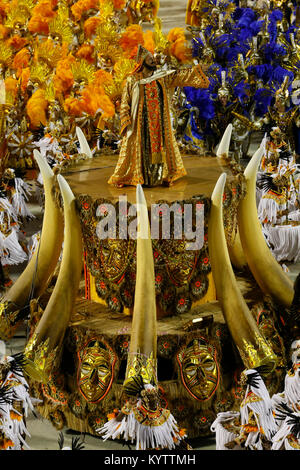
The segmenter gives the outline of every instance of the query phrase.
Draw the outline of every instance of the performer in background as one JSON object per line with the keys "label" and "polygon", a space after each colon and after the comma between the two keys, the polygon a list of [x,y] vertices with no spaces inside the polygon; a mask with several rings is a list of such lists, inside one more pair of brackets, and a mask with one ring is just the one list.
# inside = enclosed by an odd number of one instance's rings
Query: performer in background
{"label": "performer in background", "polygon": [[140,45],[137,56],[137,65],[133,73],[128,78],[123,91],[120,113],[122,143],[118,162],[114,174],[109,178],[109,183],[118,187],[141,184],[145,186],[154,186],[162,184],[169,186],[176,180],[183,177],[186,173],[178,147],[172,129],[169,95],[171,90],[176,87],[191,86],[198,88],[208,88],[209,81],[200,65],[178,70],[156,70],[156,63],[152,54]]}

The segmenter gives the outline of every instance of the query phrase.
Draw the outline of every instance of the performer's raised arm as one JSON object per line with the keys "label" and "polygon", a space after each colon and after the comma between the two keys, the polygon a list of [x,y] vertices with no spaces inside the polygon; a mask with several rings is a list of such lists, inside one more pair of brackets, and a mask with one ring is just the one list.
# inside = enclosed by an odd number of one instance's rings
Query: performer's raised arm
{"label": "performer's raised arm", "polygon": [[181,87],[188,86],[196,88],[208,88],[209,84],[209,80],[204,71],[204,67],[206,68],[206,66],[201,66],[200,64],[197,65],[190,68],[185,68],[174,71],[174,73],[165,78],[169,87]]}

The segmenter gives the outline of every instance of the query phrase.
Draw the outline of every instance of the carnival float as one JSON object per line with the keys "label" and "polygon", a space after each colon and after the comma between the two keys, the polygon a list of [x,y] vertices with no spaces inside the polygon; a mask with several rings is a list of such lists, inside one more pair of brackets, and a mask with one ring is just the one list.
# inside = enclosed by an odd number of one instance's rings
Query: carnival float
{"label": "carnival float", "polygon": [[[3,194],[10,223],[32,215],[25,203],[36,185],[42,188],[43,223],[31,256],[26,249],[16,263],[30,259],[19,277],[1,296],[0,339],[7,342],[25,323],[28,333],[21,363],[36,410],[59,431],[66,428],[108,439],[121,439],[136,445],[136,449],[178,448],[189,449],[188,439],[217,435],[218,449],[232,448],[246,442],[250,449],[263,449],[277,435],[274,449],[281,448],[291,430],[287,423],[280,433],[279,419],[264,424],[267,443],[255,433],[247,440],[244,428],[253,424],[241,410],[245,403],[262,399],[257,390],[264,390],[265,415],[278,405],[282,418],[299,419],[299,391],[281,408],[287,374],[297,379],[299,367],[299,278],[293,283],[279,262],[297,260],[297,233],[293,237],[292,250],[280,259],[272,233],[278,226],[296,230],[299,212],[298,140],[299,45],[297,4],[243,5],[228,1],[187,2],[186,31],[178,27],[164,34],[157,1],[94,1],[17,0],[1,3],[0,54],[3,93],[1,108],[1,181],[9,174],[18,197],[8,202],[8,193]],[[141,48],[151,53],[163,77],[182,77],[173,88],[170,126],[180,149],[184,172],[170,184],[147,185],[141,180],[132,185],[112,185],[108,183],[118,165],[124,122],[122,103],[127,78],[137,71],[136,57]],[[202,65],[206,73],[200,72],[203,87],[188,86],[183,77],[200,71]],[[297,431],[289,446],[299,448]],[[164,225],[167,219],[170,236],[165,236]],[[3,222],[0,229],[6,237],[8,229]],[[200,243],[191,250],[191,243],[196,237]],[[281,216],[295,222],[282,224]],[[178,235],[178,221],[185,226]],[[150,230],[158,228],[156,238]],[[99,236],[101,228],[107,236]]]}

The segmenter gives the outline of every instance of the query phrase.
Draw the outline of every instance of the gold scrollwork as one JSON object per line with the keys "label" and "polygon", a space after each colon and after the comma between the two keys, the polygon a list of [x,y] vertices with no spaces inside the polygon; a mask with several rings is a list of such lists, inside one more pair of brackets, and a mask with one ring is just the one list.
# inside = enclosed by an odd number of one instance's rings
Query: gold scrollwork
{"label": "gold scrollwork", "polygon": [[24,354],[29,364],[27,368],[29,375],[37,374],[42,377],[46,377],[50,376],[51,370],[54,368],[55,360],[57,356],[57,346],[54,350],[49,347],[49,337],[44,341],[40,342],[37,333],[34,333],[28,342],[25,349]]}
{"label": "gold scrollwork", "polygon": [[14,308],[11,302],[7,301],[2,301],[4,302],[0,302],[0,335],[1,339],[6,340],[10,339],[12,337],[17,326],[17,320],[19,311]]}
{"label": "gold scrollwork", "polygon": [[152,353],[147,357],[146,355],[139,353],[129,354],[128,358],[127,367],[127,380],[135,376],[140,375],[143,379],[144,384],[156,384],[157,380],[156,374],[157,366],[156,361],[154,358]]}
{"label": "gold scrollwork", "polygon": [[273,370],[278,361],[277,357],[273,351],[264,339],[260,335],[254,332],[256,346],[248,341],[244,337],[242,340],[242,346],[238,346],[238,349],[245,366],[250,369],[254,369],[259,367],[263,369],[266,374],[267,374]]}

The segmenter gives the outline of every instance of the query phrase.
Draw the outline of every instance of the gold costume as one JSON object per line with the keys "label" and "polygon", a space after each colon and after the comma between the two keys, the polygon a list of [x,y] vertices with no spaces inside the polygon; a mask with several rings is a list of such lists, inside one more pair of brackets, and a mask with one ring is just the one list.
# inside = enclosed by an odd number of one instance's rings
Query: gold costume
{"label": "gold costume", "polygon": [[[170,107],[170,92],[176,87],[191,86],[197,88],[208,88],[209,82],[199,65],[193,67],[180,70],[169,71],[164,73],[158,72],[157,79],[153,76],[145,80],[140,72],[128,77],[122,96],[120,115],[121,121],[121,135],[124,135],[122,143],[118,162],[114,173],[109,180],[109,183],[117,186],[142,184],[152,186],[165,182],[170,183],[187,174],[172,130]],[[133,114],[134,95],[138,95],[136,102],[136,112]],[[137,83],[141,80],[147,83]]]}

